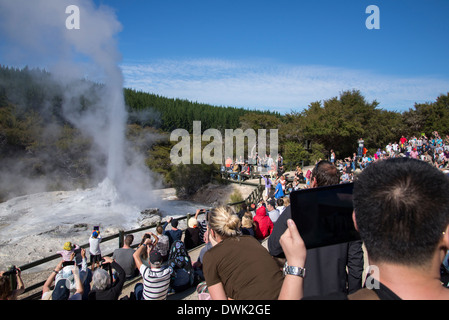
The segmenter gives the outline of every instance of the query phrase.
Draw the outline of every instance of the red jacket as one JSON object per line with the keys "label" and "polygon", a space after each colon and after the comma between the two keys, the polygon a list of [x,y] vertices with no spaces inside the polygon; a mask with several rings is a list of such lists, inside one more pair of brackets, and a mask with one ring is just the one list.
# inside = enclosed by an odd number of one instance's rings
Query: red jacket
{"label": "red jacket", "polygon": [[273,223],[270,218],[267,214],[266,210],[267,209],[263,206],[256,210],[256,214],[253,219],[257,227],[255,231],[255,235],[257,239],[261,240],[265,238],[270,235],[273,229]]}

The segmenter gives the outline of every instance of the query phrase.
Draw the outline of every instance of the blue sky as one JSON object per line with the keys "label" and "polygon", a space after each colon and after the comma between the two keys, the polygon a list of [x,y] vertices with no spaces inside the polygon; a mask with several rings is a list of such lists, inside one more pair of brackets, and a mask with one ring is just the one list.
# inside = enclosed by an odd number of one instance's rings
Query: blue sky
{"label": "blue sky", "polygon": [[[162,95],[218,105],[277,110],[282,113],[305,108],[312,102],[336,97],[344,90],[359,89],[369,102],[377,99],[383,109],[400,111],[412,108],[415,103],[434,101],[438,95],[449,93],[449,18],[449,0],[316,0],[312,1],[288,0],[275,1],[253,0],[163,0],[94,0],[97,5],[104,5],[113,9],[123,29],[116,35],[122,59],[120,66],[123,72],[126,87]],[[380,30],[368,30],[364,24],[369,15],[365,11],[369,5],[377,5],[380,10]]]}

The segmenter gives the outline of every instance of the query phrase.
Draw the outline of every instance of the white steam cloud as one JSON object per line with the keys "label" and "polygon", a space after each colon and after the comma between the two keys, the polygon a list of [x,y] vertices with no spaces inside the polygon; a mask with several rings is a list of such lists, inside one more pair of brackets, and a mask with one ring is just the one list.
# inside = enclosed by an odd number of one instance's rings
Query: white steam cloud
{"label": "white steam cloud", "polygon": [[[122,27],[112,9],[105,6],[97,6],[90,0],[0,0],[0,37],[3,41],[0,45],[0,54],[4,59],[3,63],[21,67],[26,66],[44,68],[50,72],[58,82],[65,87],[63,107],[64,113],[68,120],[84,133],[88,133],[93,139],[98,158],[107,158],[106,180],[111,181],[123,200],[132,201],[140,205],[149,202],[152,183],[149,170],[145,166],[141,156],[132,154],[132,149],[126,144],[125,137],[127,115],[123,93],[123,76],[119,65],[122,59],[118,48],[116,36]],[[75,112],[72,103],[73,99],[89,92],[92,82],[102,83],[100,98],[89,111],[80,114]],[[70,14],[66,13],[66,8],[72,5],[79,7],[79,29],[68,29],[65,22],[70,18]],[[79,83],[78,79],[87,79],[91,82]]]}

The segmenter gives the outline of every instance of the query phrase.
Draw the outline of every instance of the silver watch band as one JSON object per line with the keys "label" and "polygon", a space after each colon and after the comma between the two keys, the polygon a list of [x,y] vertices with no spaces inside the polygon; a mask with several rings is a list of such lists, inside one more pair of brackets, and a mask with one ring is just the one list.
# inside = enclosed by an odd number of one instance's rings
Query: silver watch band
{"label": "silver watch band", "polygon": [[304,278],[306,269],[302,267],[290,266],[289,266],[287,262],[286,262],[284,266],[284,275],[293,275],[298,276]]}

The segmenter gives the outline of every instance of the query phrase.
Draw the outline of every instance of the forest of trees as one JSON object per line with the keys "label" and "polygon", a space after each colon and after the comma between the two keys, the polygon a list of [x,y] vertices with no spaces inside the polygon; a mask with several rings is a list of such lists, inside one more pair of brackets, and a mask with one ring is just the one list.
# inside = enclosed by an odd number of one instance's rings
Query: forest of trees
{"label": "forest of trees", "polygon": [[[147,164],[151,170],[160,174],[168,186],[179,183],[180,172],[187,172],[185,168],[173,166],[169,158],[171,148],[176,143],[168,141],[169,133],[176,128],[183,128],[192,133],[193,120],[201,120],[203,130],[210,128],[223,129],[279,129],[279,148],[285,163],[313,162],[320,158],[327,158],[330,149],[334,149],[339,159],[355,153],[358,139],[362,137],[370,153],[385,146],[390,142],[396,141],[403,135],[407,136],[425,133],[429,136],[435,129],[442,134],[449,134],[449,93],[442,94],[432,102],[417,104],[402,112],[380,109],[377,101],[367,101],[359,90],[342,91],[339,96],[327,100],[311,102],[304,110],[293,111],[282,115],[278,112],[253,110],[231,107],[215,106],[184,100],[162,97],[158,95],[125,88],[124,95],[128,113],[128,136],[145,156]],[[26,68],[22,69],[0,66],[0,173],[2,178],[0,182],[0,202],[13,195],[27,192],[22,185],[10,182],[14,174],[25,176],[32,180],[41,177],[51,177],[51,183],[45,187],[48,191],[90,186],[94,175],[90,157],[91,139],[78,129],[65,117],[62,109],[65,87],[54,80],[51,74],[43,70]],[[80,79],[78,85],[90,88],[75,98],[75,107],[81,111],[92,107],[99,99],[102,85]],[[151,140],[145,141],[147,136],[153,136]]]}

